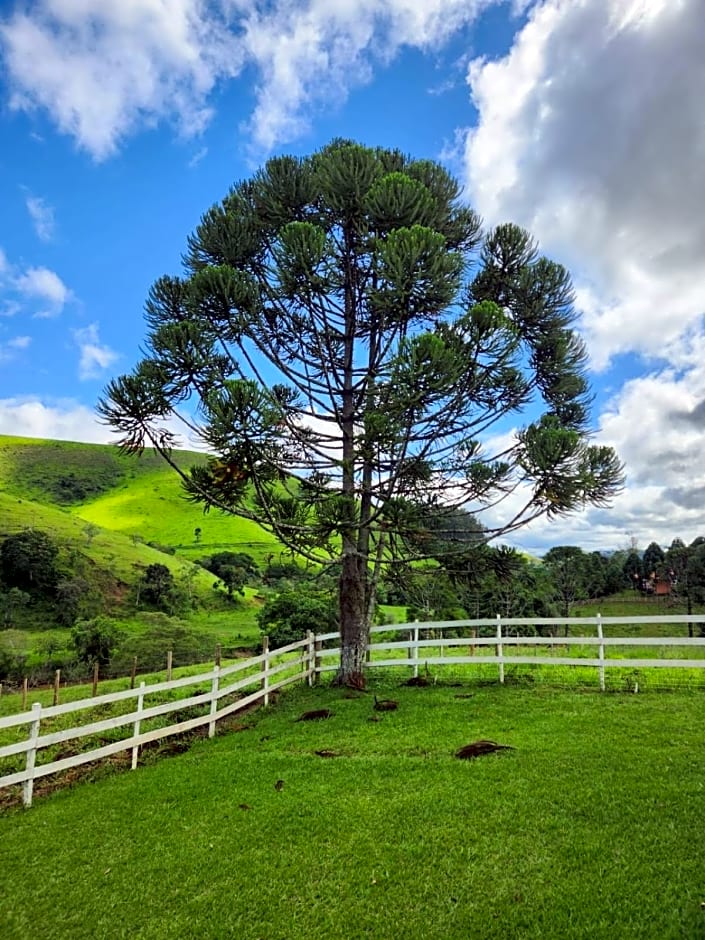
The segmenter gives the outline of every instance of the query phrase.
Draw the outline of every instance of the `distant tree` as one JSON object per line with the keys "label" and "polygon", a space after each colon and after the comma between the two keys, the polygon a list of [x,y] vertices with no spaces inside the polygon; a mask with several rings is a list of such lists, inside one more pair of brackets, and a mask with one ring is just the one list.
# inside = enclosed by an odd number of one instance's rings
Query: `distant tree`
{"label": "distant tree", "polygon": [[58,578],[57,560],[59,548],[49,534],[39,530],[27,529],[4,539],[0,545],[0,571],[4,584],[9,588],[16,587],[31,594],[53,595],[55,590]]}
{"label": "distant tree", "polygon": [[[622,468],[612,448],[590,445],[585,348],[574,329],[573,291],[567,271],[539,254],[529,234],[514,225],[502,225],[482,236],[479,217],[460,201],[460,186],[440,164],[338,140],[308,158],[276,157],[207,212],[188,244],[186,278],[164,277],[156,282],[147,301],[148,355],[133,372],[110,383],[98,410],[130,449],[153,445],[181,474],[193,501],[255,520],[272,531],[288,548],[317,564],[327,555],[341,564],[338,600],[342,643],[338,682],[363,685],[364,655],[383,566],[420,556],[416,506],[465,508],[476,514],[497,506],[509,491],[526,499],[484,534],[486,541],[541,516],[556,518],[588,505],[605,505],[622,486]],[[213,458],[185,473],[170,455],[176,440],[168,421],[180,415],[208,446]],[[508,444],[492,451],[489,431],[499,422],[516,419],[530,405],[535,414]]]}
{"label": "distant tree", "polygon": [[57,619],[60,623],[66,626],[73,626],[78,619],[83,619],[98,611],[90,610],[91,603],[94,599],[94,594],[89,583],[85,578],[77,577],[60,581],[57,586],[55,606]]}
{"label": "distant tree", "polygon": [[229,599],[233,600],[235,592],[243,596],[245,586],[248,580],[256,577],[259,571],[257,564],[249,554],[226,551],[212,555],[200,560],[201,565],[219,578],[222,585],[217,581],[213,587],[217,589],[224,586]]}
{"label": "distant tree", "polygon": [[334,595],[315,591],[285,591],[267,600],[257,615],[257,622],[263,634],[268,635],[271,648],[280,647],[304,637],[309,630],[316,633],[336,631],[338,625]]}
{"label": "distant tree", "polygon": [[[559,546],[551,549],[544,555],[543,562],[551,575],[557,597],[561,605],[561,612],[564,617],[569,617],[573,603],[587,598],[588,594],[587,586],[589,557],[579,547],[571,546]],[[566,623],[565,630],[568,636],[568,624]]]}
{"label": "distant tree", "polygon": [[87,542],[88,546],[90,546],[94,538],[99,534],[101,530],[99,526],[93,523],[88,522],[83,528],[83,532],[86,537]]}
{"label": "distant tree", "polygon": [[186,605],[186,598],[183,591],[179,589],[173,575],[167,566],[157,563],[148,566],[138,585],[138,602],[170,614],[179,613]]}
{"label": "distant tree", "polygon": [[200,543],[202,535],[202,528],[197,526],[194,530],[194,539],[196,543]]}
{"label": "distant tree", "polygon": [[651,542],[644,551],[643,560],[643,566],[644,576],[648,578],[660,575],[662,572],[665,554],[662,548],[655,542]]}
{"label": "distant tree", "polygon": [[17,611],[29,605],[31,598],[30,594],[16,587],[12,587],[5,591],[0,591],[0,610],[2,618],[2,624],[3,628],[8,629],[14,625]]}
{"label": "distant tree", "polygon": [[642,560],[637,551],[631,550],[627,555],[624,561],[623,568],[623,573],[626,581],[635,591],[641,589],[641,584],[644,576],[644,572]]}
{"label": "distant tree", "polygon": [[108,665],[115,650],[122,639],[122,635],[115,622],[104,616],[100,616],[90,620],[79,621],[73,628],[71,635],[74,648],[79,661],[89,664],[97,663],[102,666]]}

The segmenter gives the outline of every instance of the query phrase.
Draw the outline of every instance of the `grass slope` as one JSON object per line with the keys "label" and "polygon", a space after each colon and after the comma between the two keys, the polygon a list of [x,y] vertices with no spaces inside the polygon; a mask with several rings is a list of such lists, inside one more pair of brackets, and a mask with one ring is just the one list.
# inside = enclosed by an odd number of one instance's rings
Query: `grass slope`
{"label": "grass slope", "polygon": [[[97,937],[310,938],[453,940],[466,937],[664,938],[704,936],[703,821],[698,795],[705,768],[705,696],[688,694],[625,696],[492,688],[476,689],[473,699],[460,699],[452,688],[393,689],[401,708],[373,723],[370,696],[347,698],[340,689],[296,690],[275,707],[248,717],[245,731],[198,743],[183,755],[42,799],[28,812],[11,812],[0,819],[3,936],[9,940]],[[480,737],[515,745],[516,750],[465,763],[452,758],[456,748]],[[326,722],[295,723],[303,709],[330,706],[335,716]],[[314,753],[326,747],[342,756],[324,760]]]}
{"label": "grass slope", "polygon": [[[148,449],[140,456],[124,454],[113,446],[0,436],[0,490],[14,498],[69,508],[77,517],[107,529],[177,547],[182,554],[195,558],[223,549],[249,551],[260,563],[270,552],[279,553],[281,544],[253,522],[215,512],[204,515],[200,507],[187,502],[183,497],[178,477],[153,450]],[[187,467],[204,459],[203,454],[182,451],[174,454],[180,465]],[[202,530],[200,544],[195,541],[196,527]],[[14,515],[13,504],[8,503],[4,509]]]}

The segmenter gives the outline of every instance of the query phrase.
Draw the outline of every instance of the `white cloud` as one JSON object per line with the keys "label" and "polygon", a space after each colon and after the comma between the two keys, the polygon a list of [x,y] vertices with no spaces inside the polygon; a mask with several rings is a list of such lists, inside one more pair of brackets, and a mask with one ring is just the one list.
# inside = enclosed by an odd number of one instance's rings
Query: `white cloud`
{"label": "white cloud", "polygon": [[19,9],[0,25],[0,38],[11,85],[10,105],[16,109],[46,108],[61,131],[70,135],[98,160],[110,156],[127,134],[165,118],[174,118],[184,134],[198,133],[211,117],[205,100],[219,78],[237,74],[243,62],[236,35],[226,29],[218,4],[200,0],[130,0],[109,3],[102,0],[40,0],[31,8]]}
{"label": "white cloud", "polygon": [[31,337],[25,335],[13,337],[0,345],[0,363],[6,362],[10,361],[16,357],[17,353],[27,349],[31,343]]}
{"label": "white cloud", "polygon": [[0,434],[95,443],[111,443],[112,434],[109,429],[99,424],[93,410],[73,400],[62,400],[47,402],[31,397],[0,399]]}
{"label": "white cloud", "polygon": [[203,159],[207,156],[208,152],[208,147],[203,146],[199,149],[191,158],[188,162],[188,168],[192,169],[198,166]]}
{"label": "white cloud", "polygon": [[72,293],[54,271],[44,267],[31,267],[12,278],[11,285],[15,291],[26,298],[39,300],[43,305],[34,315],[41,318],[55,317],[61,313],[65,304],[73,297]]}
{"label": "white cloud", "polygon": [[678,345],[681,332],[697,323],[705,310],[705,192],[705,123],[702,118],[702,90],[705,85],[705,18],[701,0],[545,0],[535,6],[507,57],[498,61],[474,60],[468,76],[479,117],[478,127],[468,133],[466,151],[467,181],[474,204],[490,222],[512,219],[532,229],[547,250],[568,264],[580,285],[586,335],[595,366],[605,368],[612,356],[629,350],[662,357],[666,345]]}
{"label": "white cloud", "polygon": [[74,341],[80,350],[79,377],[82,381],[100,377],[101,373],[119,358],[119,354],[108,347],[100,344],[97,323],[92,323],[86,327],[72,331]]}
{"label": "white cloud", "polygon": [[312,110],[344,100],[351,88],[370,79],[373,65],[388,62],[403,45],[426,49],[439,45],[496,0],[237,0],[122,0],[111,3],[100,0],[40,0],[32,6],[17,11],[0,24],[0,35],[11,90],[10,105],[18,110],[45,109],[62,132],[69,134],[98,161],[112,155],[126,136],[163,119],[174,120],[184,134],[200,133],[212,115],[207,100],[218,82],[238,75],[247,64],[256,74],[256,104],[248,127],[254,147],[267,151],[305,129]]}
{"label": "white cloud", "polygon": [[55,226],[54,209],[43,199],[30,193],[26,193],[26,206],[34,227],[37,236],[43,241],[51,241],[54,236],[55,230]]}

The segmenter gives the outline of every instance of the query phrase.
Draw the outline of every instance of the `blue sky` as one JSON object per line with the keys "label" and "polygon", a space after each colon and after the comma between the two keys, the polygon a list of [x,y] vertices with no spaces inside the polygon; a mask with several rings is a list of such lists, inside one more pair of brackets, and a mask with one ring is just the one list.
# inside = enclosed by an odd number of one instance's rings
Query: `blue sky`
{"label": "blue sky", "polygon": [[186,238],[205,209],[273,152],[309,153],[337,135],[441,160],[464,182],[466,197],[490,224],[509,219],[530,228],[548,254],[573,271],[583,332],[590,351],[597,439],[615,445],[627,465],[628,487],[609,512],[590,510],[561,523],[536,523],[516,536],[515,543],[534,551],[563,542],[604,549],[705,534],[705,328],[705,105],[705,21],[701,0],[261,0],[0,0],[0,433],[97,441],[110,439],[92,411],[108,378],[131,369],[141,352],[143,302],[151,282],[161,274],[178,272]]}

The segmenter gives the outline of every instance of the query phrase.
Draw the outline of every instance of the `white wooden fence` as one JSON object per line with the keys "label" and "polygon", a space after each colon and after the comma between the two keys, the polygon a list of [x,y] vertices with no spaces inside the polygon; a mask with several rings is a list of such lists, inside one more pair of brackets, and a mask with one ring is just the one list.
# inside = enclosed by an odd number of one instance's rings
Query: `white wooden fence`
{"label": "white wooden fence", "polygon": [[[0,759],[26,754],[24,769],[0,777],[0,788],[22,783],[24,806],[30,806],[36,779],[128,750],[132,751],[132,769],[136,768],[140,746],[207,725],[209,737],[214,736],[217,721],[259,702],[268,705],[271,693],[291,683],[304,680],[311,684],[314,678],[316,650],[314,636],[311,632],[306,638],[269,652],[267,641],[260,655],[223,667],[217,666],[205,673],[147,685],[143,681],[139,687],[48,707],[37,703],[28,711],[0,718],[0,730],[29,726],[27,738],[0,747]],[[100,735],[118,728],[131,728],[131,735],[70,756],[37,764],[37,754],[43,749],[93,735]],[[42,723],[69,714],[134,700],[135,709],[126,713],[42,734]],[[143,731],[141,727],[145,721],[199,706],[207,706],[206,712],[187,719]],[[166,694],[194,686],[207,689],[167,701],[157,701]],[[147,704],[150,698],[157,700],[155,704]]]}
{"label": "white wooden fence", "polygon": [[[497,664],[499,683],[505,683],[505,666],[526,665],[595,667],[598,672],[600,690],[605,691],[605,670],[613,668],[645,669],[656,668],[686,668],[705,669],[705,653],[700,658],[643,658],[614,655],[615,649],[631,647],[676,647],[705,648],[705,636],[604,636],[604,628],[627,625],[665,625],[686,629],[705,625],[705,615],[603,617],[599,615],[591,617],[557,618],[504,618],[422,622],[371,628],[371,635],[406,633],[404,638],[372,642],[368,647],[368,664],[375,668],[411,666],[415,677],[419,675],[419,666],[455,666],[465,664]],[[339,639],[335,632],[315,636],[319,651],[316,675],[335,670],[340,653],[339,645],[325,645]],[[559,628],[593,627],[595,635],[543,636],[523,634],[526,628]],[[555,649],[571,647],[595,647],[596,656],[562,656],[554,654]],[[444,630],[465,630],[465,636],[443,637]],[[492,629],[492,636],[478,636],[479,631]]]}
{"label": "white wooden fence", "polygon": [[[25,755],[25,768],[0,777],[0,788],[22,784],[24,805],[31,806],[34,780],[127,750],[132,751],[132,768],[136,768],[140,746],[206,725],[212,738],[218,721],[258,702],[268,705],[271,693],[293,682],[306,681],[311,686],[319,675],[338,669],[340,651],[338,633],[309,634],[304,639],[270,652],[266,639],[262,654],[224,667],[216,666],[208,672],[130,689],[48,707],[37,703],[28,711],[0,718],[0,732],[22,727],[29,728],[25,738],[0,747],[0,759]],[[705,624],[705,615],[648,617],[597,617],[584,618],[505,618],[415,623],[372,628],[373,641],[368,646],[369,668],[412,667],[414,677],[419,675],[419,666],[496,665],[499,683],[504,683],[506,665],[579,666],[596,668],[601,690],[605,690],[605,670],[615,668],[645,669],[674,668],[705,669],[705,652],[702,658],[639,658],[612,654],[621,647],[705,647],[705,636],[604,636],[604,628],[628,624],[666,624],[684,629]],[[127,736],[85,751],[37,764],[37,755],[42,749],[98,734],[128,728]],[[42,723],[65,715],[134,700],[133,711],[42,734]],[[516,635],[527,627],[566,627],[594,627],[594,635],[566,636]],[[141,730],[144,722],[201,705],[203,713],[162,726]],[[555,656],[555,648],[595,647],[596,656]],[[190,694],[163,702],[164,694],[200,686]],[[464,630],[464,636],[443,637],[444,630]],[[494,635],[478,636],[478,631],[491,629]],[[374,638],[394,633],[395,639]]]}

